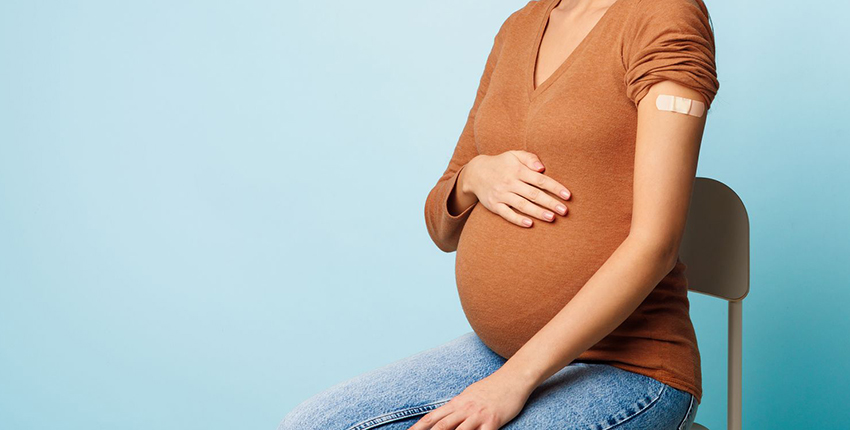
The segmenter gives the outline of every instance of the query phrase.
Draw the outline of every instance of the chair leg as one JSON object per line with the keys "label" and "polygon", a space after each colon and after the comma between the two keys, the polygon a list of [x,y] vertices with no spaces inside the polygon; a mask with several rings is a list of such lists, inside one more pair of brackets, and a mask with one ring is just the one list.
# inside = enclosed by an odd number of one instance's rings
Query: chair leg
{"label": "chair leg", "polygon": [[730,301],[728,311],[728,385],[727,426],[728,430],[741,430],[742,422],[742,301]]}

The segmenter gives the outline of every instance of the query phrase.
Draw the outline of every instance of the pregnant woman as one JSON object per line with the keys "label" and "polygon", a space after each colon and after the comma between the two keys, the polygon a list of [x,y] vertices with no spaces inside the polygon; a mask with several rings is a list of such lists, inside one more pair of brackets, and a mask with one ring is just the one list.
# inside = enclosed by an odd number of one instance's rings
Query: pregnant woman
{"label": "pregnant woman", "polygon": [[701,396],[700,356],[688,309],[686,266],[678,259],[707,111],[719,88],[714,57],[714,36],[703,0],[534,0],[509,16],[496,34],[472,108],[447,169],[426,198],[425,219],[430,238],[445,252],[456,251],[456,280],[462,307],[473,331],[451,341],[339,383],[303,401],[281,421],[279,430],[321,430],[684,429],[691,427]]}

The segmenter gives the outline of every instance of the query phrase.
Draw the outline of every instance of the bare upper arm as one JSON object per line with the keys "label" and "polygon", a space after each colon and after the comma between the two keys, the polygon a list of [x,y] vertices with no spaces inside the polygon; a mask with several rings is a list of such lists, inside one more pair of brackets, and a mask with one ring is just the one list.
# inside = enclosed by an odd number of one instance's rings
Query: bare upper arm
{"label": "bare upper arm", "polygon": [[639,103],[635,155],[633,197],[633,209],[630,236],[638,237],[650,244],[668,252],[671,259],[671,267],[675,262],[685,225],[693,183],[696,173],[698,156],[707,114],[697,117],[676,112],[658,110],[654,104],[658,94],[668,94],[700,101],[705,101],[699,92],[672,81],[666,80],[653,85]]}

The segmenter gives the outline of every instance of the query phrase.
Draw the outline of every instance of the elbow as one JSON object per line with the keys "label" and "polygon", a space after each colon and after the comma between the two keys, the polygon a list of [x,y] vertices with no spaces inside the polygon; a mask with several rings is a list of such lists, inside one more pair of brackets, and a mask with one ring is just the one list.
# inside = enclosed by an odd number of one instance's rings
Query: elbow
{"label": "elbow", "polygon": [[440,250],[444,252],[445,253],[451,253],[456,251],[457,249],[457,243],[443,242],[435,242]]}
{"label": "elbow", "polygon": [[426,226],[428,234],[432,242],[442,251],[447,253],[453,251],[451,244],[444,240],[437,234],[429,220],[426,217]]}
{"label": "elbow", "polygon": [[433,243],[442,251],[446,253],[450,253],[456,251],[458,246],[459,238],[454,237],[445,233],[449,229],[442,225],[442,221],[439,217],[434,215],[434,211],[429,209],[429,205],[426,203],[424,214],[426,229]]}
{"label": "elbow", "polygon": [[665,274],[671,272],[675,267],[677,263],[678,259],[678,244],[671,244],[664,247],[660,253],[659,259],[666,264],[664,272]]}
{"label": "elbow", "polygon": [[672,240],[663,240],[653,245],[651,245],[653,254],[655,255],[659,264],[663,266],[663,273],[667,274],[674,269],[678,259],[678,241]]}
{"label": "elbow", "polygon": [[456,251],[458,247],[458,241],[454,240],[449,240],[441,238],[429,229],[429,235],[438,248],[442,251],[446,253],[450,253]]}
{"label": "elbow", "polygon": [[449,237],[445,237],[445,235],[438,234],[436,230],[429,225],[428,228],[428,232],[431,239],[440,250],[446,253],[450,253],[456,251],[458,247],[458,242],[457,238]]}
{"label": "elbow", "polygon": [[652,260],[656,262],[665,274],[673,270],[677,264],[680,239],[674,238],[665,238],[656,236],[652,238],[635,234],[630,234],[629,239],[637,243],[637,246],[644,250],[646,254],[650,255]]}

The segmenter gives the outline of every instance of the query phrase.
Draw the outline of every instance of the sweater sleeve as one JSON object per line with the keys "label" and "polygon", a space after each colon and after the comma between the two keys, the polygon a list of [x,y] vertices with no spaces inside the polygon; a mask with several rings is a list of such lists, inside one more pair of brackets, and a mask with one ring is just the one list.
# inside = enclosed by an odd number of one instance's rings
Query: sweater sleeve
{"label": "sweater sleeve", "polygon": [[708,11],[703,0],[639,0],[627,27],[623,48],[623,60],[626,72],[624,78],[627,96],[637,106],[653,84],[666,80],[670,80],[700,92],[708,110],[719,88],[716,70],[714,35],[710,25]]}
{"label": "sweater sleeve", "polygon": [[446,169],[426,198],[424,210],[426,226],[430,236],[437,246],[444,252],[456,251],[461,231],[471,212],[478,202],[465,209],[461,214],[453,215],[448,210],[448,202],[452,192],[455,188],[458,177],[461,171],[471,159],[478,155],[474,135],[474,126],[475,116],[479,105],[486,94],[492,72],[496,66],[501,49],[505,30],[516,12],[505,20],[494,38],[494,42],[484,68],[473,104],[468,114],[465,125],[457,142],[451,158]]}

